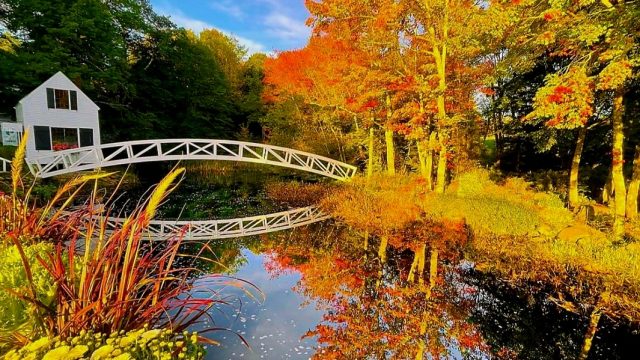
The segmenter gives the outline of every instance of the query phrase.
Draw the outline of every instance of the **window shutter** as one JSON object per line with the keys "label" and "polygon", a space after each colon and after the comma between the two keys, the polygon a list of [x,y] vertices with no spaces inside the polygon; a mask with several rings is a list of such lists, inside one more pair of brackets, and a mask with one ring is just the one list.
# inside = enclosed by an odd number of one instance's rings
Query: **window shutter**
{"label": "window shutter", "polygon": [[51,139],[49,127],[45,126],[34,126],[34,134],[35,144],[36,150],[51,150]]}
{"label": "window shutter", "polygon": [[54,89],[50,88],[47,88],[46,90],[47,96],[47,100],[48,108],[52,109],[55,108]]}
{"label": "window shutter", "polygon": [[70,96],[71,110],[78,110],[77,97],[77,92],[72,90],[70,92]]}

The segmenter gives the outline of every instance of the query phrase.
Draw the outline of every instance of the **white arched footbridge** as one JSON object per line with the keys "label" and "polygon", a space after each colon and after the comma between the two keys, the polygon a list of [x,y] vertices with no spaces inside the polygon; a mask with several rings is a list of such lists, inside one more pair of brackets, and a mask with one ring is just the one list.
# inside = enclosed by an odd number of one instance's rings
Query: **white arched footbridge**
{"label": "white arched footbridge", "polygon": [[[35,177],[45,178],[82,171],[99,169],[114,166],[148,162],[198,160],[236,161],[272,165],[304,171],[343,181],[351,179],[358,172],[356,167],[330,158],[287,148],[255,143],[225,140],[181,139],[145,140],[106,144],[54,152],[46,156],[26,159],[28,167]],[[331,217],[315,206],[311,206],[272,214],[224,220],[187,221],[165,220],[152,220],[145,234],[151,239],[160,240],[182,233],[184,240],[204,240],[234,238],[256,235],[294,228],[326,220]],[[108,231],[115,231],[126,219],[112,217],[105,219]]]}
{"label": "white arched footbridge", "polygon": [[263,144],[225,140],[179,139],[147,140],[105,144],[60,151],[41,157],[27,159],[27,163],[32,174],[37,177],[44,178],[81,171],[97,169],[113,166],[147,162],[197,160],[235,161],[265,164],[300,170],[343,181],[350,179],[356,174],[356,167],[326,157],[291,149]]}

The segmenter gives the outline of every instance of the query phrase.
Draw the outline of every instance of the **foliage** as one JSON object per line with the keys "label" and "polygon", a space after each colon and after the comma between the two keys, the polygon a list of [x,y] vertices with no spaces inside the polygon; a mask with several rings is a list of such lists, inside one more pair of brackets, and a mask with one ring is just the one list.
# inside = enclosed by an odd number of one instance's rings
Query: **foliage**
{"label": "foliage", "polygon": [[64,339],[58,337],[50,338],[44,337],[38,339],[22,348],[10,351],[2,358],[7,360],[30,359],[58,360],[90,359],[94,360],[107,359],[127,360],[160,359],[200,359],[204,357],[205,350],[198,343],[197,333],[187,333],[178,334],[169,330],[151,329],[144,327],[139,329],[126,332],[122,331],[107,335],[99,332],[89,331],[81,331],[79,335]]}
{"label": "foliage", "polygon": [[317,203],[332,191],[332,187],[324,184],[306,184],[298,182],[289,182],[276,182],[268,183],[266,188],[267,196],[272,199],[280,203],[283,203],[291,207],[309,206]]}
{"label": "foliage", "polygon": [[546,120],[545,125],[550,127],[565,128],[569,129],[586,125],[589,118],[593,115],[594,111],[593,106],[594,98],[592,89],[593,85],[592,80],[587,77],[585,70],[580,68],[576,69],[571,68],[566,74],[552,74],[548,76],[545,82],[545,86],[539,89],[534,99],[534,106],[535,110],[526,117],[530,119],[538,117]]}
{"label": "foliage", "polygon": [[12,146],[6,146],[0,145],[0,158],[7,159],[11,159],[13,158],[15,153],[16,147]]}
{"label": "foliage", "polygon": [[333,192],[322,201],[322,206],[339,219],[351,226],[363,231],[367,231],[377,235],[385,235],[393,231],[400,231],[411,223],[420,219],[422,214],[419,204],[419,197],[422,192],[419,186],[424,180],[416,176],[390,177],[378,175],[371,179],[365,179],[361,177],[357,177],[341,188]]}
{"label": "foliage", "polygon": [[[19,331],[28,335],[38,328],[37,308],[31,303],[16,295],[27,292],[29,283],[18,247],[11,245],[2,245],[0,249],[0,288],[0,338],[0,351],[8,344],[13,333]],[[37,243],[22,247],[24,256],[31,267],[31,274],[38,301],[48,307],[54,305],[56,290],[56,285],[52,276],[48,273],[43,265],[39,263],[37,259],[53,252],[54,246],[49,243]]]}

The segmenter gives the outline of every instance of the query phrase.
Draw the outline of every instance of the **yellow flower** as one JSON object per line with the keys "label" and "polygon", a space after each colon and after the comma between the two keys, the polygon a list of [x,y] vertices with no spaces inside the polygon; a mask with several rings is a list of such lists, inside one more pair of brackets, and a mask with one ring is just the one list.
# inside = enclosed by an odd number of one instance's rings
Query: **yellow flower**
{"label": "yellow flower", "polygon": [[120,339],[119,341],[119,345],[124,348],[125,347],[126,347],[137,340],[137,335],[129,335],[125,337]]}
{"label": "yellow flower", "polygon": [[129,353],[124,353],[112,359],[113,360],[131,360],[133,359]]}
{"label": "yellow flower", "polygon": [[36,341],[31,343],[24,348],[25,350],[29,352],[33,352],[37,351],[46,346],[49,345],[49,338],[44,337]]}
{"label": "yellow flower", "polygon": [[109,358],[109,356],[114,349],[114,347],[110,345],[104,345],[93,352],[92,357],[91,355],[91,360],[96,360],[105,359]]}
{"label": "yellow flower", "polygon": [[66,360],[70,350],[70,347],[65,345],[65,346],[58,347],[46,353],[42,359],[43,360]]}
{"label": "yellow flower", "polygon": [[142,334],[142,338],[146,341],[156,338],[160,333],[161,332],[159,329],[155,329],[153,330],[149,330]]}
{"label": "yellow flower", "polygon": [[71,349],[67,355],[66,359],[73,360],[82,358],[85,353],[89,350],[88,346],[84,345],[77,345]]}

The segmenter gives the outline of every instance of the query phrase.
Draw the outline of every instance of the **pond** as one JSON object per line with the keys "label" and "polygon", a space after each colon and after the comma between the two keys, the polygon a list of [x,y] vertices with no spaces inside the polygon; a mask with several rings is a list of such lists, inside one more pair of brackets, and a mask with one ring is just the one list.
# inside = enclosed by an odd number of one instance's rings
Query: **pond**
{"label": "pond", "polygon": [[[288,231],[241,239],[210,241],[205,255],[216,262],[202,262],[199,267],[207,273],[221,273],[228,276],[228,285],[215,285],[226,303],[210,312],[210,318],[192,327],[221,345],[208,347],[208,359],[412,359],[421,353],[425,359],[555,359],[578,358],[589,319],[568,312],[546,300],[529,294],[525,289],[514,289],[498,280],[475,271],[473,264],[464,260],[464,256],[441,256],[435,288],[430,286],[428,258],[423,280],[411,271],[415,250],[406,239],[394,239],[381,257],[380,239],[368,238],[331,221]],[[226,218],[263,214],[289,208],[269,199],[264,189],[270,178],[248,175],[247,180],[229,186],[227,176],[222,184],[211,178],[205,183],[184,182],[164,205],[161,216],[171,218],[188,216],[193,219]],[[604,319],[595,337],[589,359],[621,359],[636,358],[640,335],[636,327]],[[200,251],[202,244],[184,244],[185,251],[192,253]],[[145,188],[129,190],[127,198],[138,198]],[[203,288],[211,285],[197,278],[196,285]]]}

